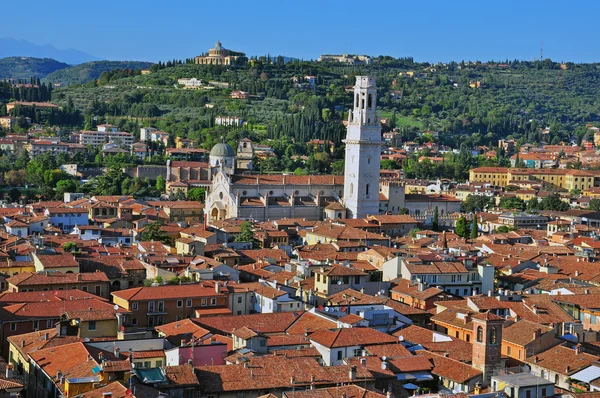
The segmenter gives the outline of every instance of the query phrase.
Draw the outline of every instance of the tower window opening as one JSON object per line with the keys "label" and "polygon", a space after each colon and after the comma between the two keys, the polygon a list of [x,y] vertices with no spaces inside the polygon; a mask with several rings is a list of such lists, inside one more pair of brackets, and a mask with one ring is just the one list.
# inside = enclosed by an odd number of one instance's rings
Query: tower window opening
{"label": "tower window opening", "polygon": [[480,325],[477,329],[477,342],[483,342],[483,329]]}
{"label": "tower window opening", "polygon": [[363,98],[361,101],[361,108],[364,109],[365,109],[365,101]]}
{"label": "tower window opening", "polygon": [[358,109],[359,105],[359,94],[356,94],[356,100],[355,107],[357,107]]}
{"label": "tower window opening", "polygon": [[352,196],[353,192],[353,183],[351,183],[350,186],[350,193]]}
{"label": "tower window opening", "polygon": [[372,94],[369,94],[368,97],[368,107],[371,108],[372,108],[373,104],[372,103]]}
{"label": "tower window opening", "polygon": [[369,195],[369,192],[370,184],[366,184],[366,187],[365,192],[366,190],[366,195]]}

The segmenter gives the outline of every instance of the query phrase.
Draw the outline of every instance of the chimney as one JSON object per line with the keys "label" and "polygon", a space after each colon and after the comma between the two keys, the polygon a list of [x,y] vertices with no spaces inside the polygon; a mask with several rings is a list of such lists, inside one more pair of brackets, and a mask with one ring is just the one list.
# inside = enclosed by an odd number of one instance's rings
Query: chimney
{"label": "chimney", "polygon": [[314,375],[311,375],[311,379],[310,381],[311,387],[310,385],[311,390],[314,389],[315,378]]}
{"label": "chimney", "polygon": [[386,398],[393,398],[393,394],[391,390],[388,390],[386,394]]}
{"label": "chimney", "polygon": [[356,366],[351,366],[349,370],[349,379],[352,381],[356,380]]}
{"label": "chimney", "polygon": [[295,384],[295,380],[294,376],[291,376],[290,383],[292,386]]}
{"label": "chimney", "polygon": [[533,362],[536,363],[537,363],[539,359],[538,356],[535,356]]}
{"label": "chimney", "polygon": [[8,364],[6,367],[6,371],[5,376],[8,380],[9,379],[13,377],[13,366],[12,364]]}
{"label": "chimney", "polygon": [[575,348],[575,351],[577,355],[579,355],[583,353],[583,348],[581,344],[577,344]]}
{"label": "chimney", "polygon": [[365,365],[366,367],[366,358],[362,357],[360,359],[360,363],[361,365]]}
{"label": "chimney", "polygon": [[45,333],[44,334],[43,339],[46,340],[50,339],[49,338],[49,333],[47,332]]}
{"label": "chimney", "polygon": [[119,347],[115,347],[113,351],[115,357],[119,357],[119,353],[120,351]]}
{"label": "chimney", "polygon": [[424,284],[421,282],[419,282],[418,285],[418,291],[424,291]]}
{"label": "chimney", "polygon": [[534,337],[533,335],[534,340],[536,340],[540,338],[541,334],[541,329],[538,329],[534,331]]}
{"label": "chimney", "polygon": [[21,348],[25,347],[25,340],[22,340],[21,343]]}
{"label": "chimney", "polygon": [[92,359],[92,357],[89,353],[87,356],[87,361],[91,361]]}

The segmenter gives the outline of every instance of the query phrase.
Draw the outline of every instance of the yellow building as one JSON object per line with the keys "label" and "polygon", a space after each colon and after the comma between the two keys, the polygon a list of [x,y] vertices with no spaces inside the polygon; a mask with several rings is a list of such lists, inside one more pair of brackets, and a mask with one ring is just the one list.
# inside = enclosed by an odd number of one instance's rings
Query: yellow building
{"label": "yellow building", "polygon": [[493,167],[478,167],[470,170],[470,182],[488,182],[500,186],[506,186],[512,181],[535,181],[540,182],[570,191],[575,189],[584,191],[593,188],[598,183],[600,183],[600,172],[570,169],[528,169]]}
{"label": "yellow building", "polygon": [[490,183],[495,186],[507,186],[509,179],[509,169],[502,167],[478,167],[470,170],[469,177],[470,182],[486,182]]}
{"label": "yellow building", "polygon": [[209,50],[207,54],[200,56],[195,57],[193,61],[197,64],[208,65],[231,65],[235,63],[241,55],[242,56],[244,54],[234,52],[223,47],[220,41],[217,41],[214,47]]}

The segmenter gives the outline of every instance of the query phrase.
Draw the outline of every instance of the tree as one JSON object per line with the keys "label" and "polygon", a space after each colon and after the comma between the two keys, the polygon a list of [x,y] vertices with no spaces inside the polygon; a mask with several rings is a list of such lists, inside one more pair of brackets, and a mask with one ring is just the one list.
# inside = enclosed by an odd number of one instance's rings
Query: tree
{"label": "tree", "polygon": [[8,192],[8,197],[10,198],[11,202],[15,202],[21,197],[21,193],[19,189],[15,188],[11,188]]}
{"label": "tree", "polygon": [[540,201],[539,205],[539,209],[541,210],[562,211],[566,211],[570,209],[569,204],[561,200],[559,194],[553,194],[545,197]]}
{"label": "tree", "polygon": [[600,199],[596,198],[594,198],[589,201],[588,208],[590,210],[596,211],[600,211]]}
{"label": "tree", "polygon": [[161,192],[161,193],[165,192],[166,186],[165,178],[159,175],[156,180],[156,184],[155,186],[157,191]]}
{"label": "tree", "polygon": [[472,239],[476,239],[478,235],[478,229],[477,218],[476,214],[473,214],[472,222],[470,232],[470,238]]}
{"label": "tree", "polygon": [[409,213],[409,209],[404,207],[400,209],[399,214],[404,215],[408,215]]}
{"label": "tree", "polygon": [[22,186],[26,183],[27,177],[27,171],[25,170],[11,170],[6,173],[5,174],[5,181],[8,185],[15,186]]}
{"label": "tree", "polygon": [[483,211],[487,208],[491,207],[493,204],[493,198],[487,196],[477,195],[469,195],[461,204],[461,211],[466,213],[471,212],[477,211],[475,210]]}
{"label": "tree", "polygon": [[390,159],[386,159],[381,161],[381,169],[389,170],[398,169],[399,167],[398,163],[395,161]]}
{"label": "tree", "polygon": [[234,241],[237,242],[250,242],[254,243],[254,241],[253,224],[247,221],[244,221],[240,226],[240,233],[235,237]]}
{"label": "tree", "polygon": [[61,197],[65,194],[63,193],[72,192],[76,192],[78,188],[78,184],[74,181],[69,179],[62,179],[64,180],[59,180],[56,184],[56,193],[57,197]]}
{"label": "tree", "polygon": [[436,206],[434,210],[434,212],[432,224],[432,230],[437,232],[439,229],[439,213],[438,206]]}
{"label": "tree", "polygon": [[504,209],[508,209],[523,210],[525,209],[525,204],[523,200],[516,196],[505,196],[500,199],[499,206]]}
{"label": "tree", "polygon": [[69,253],[78,251],[78,247],[76,243],[72,242],[67,242],[63,244],[63,248],[64,252],[68,252]]}
{"label": "tree", "polygon": [[188,200],[197,201],[204,203],[206,190],[204,187],[197,187],[188,190],[187,197]]}
{"label": "tree", "polygon": [[467,219],[463,216],[461,216],[456,222],[456,226],[455,231],[457,235],[464,238],[468,238],[470,234],[470,231]]}
{"label": "tree", "polygon": [[157,220],[145,226],[144,230],[141,234],[141,241],[158,241],[166,244],[170,244],[171,240],[165,232],[161,230],[162,224]]}

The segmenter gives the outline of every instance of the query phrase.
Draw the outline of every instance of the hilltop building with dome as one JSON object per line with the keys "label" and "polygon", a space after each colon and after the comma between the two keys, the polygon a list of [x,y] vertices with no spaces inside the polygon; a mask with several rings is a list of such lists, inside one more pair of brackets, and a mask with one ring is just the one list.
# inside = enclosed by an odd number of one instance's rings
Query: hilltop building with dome
{"label": "hilltop building with dome", "polygon": [[208,53],[200,56],[196,56],[194,59],[195,64],[210,65],[230,65],[235,64],[239,57],[244,56],[244,54],[227,49],[223,47],[220,41],[217,41],[213,48],[209,49]]}
{"label": "hilltop building with dome", "polygon": [[346,141],[345,176],[331,175],[317,175],[301,176],[282,174],[252,174],[253,149],[251,140],[243,139],[239,142],[237,155],[229,144],[222,142],[214,146],[210,153],[210,188],[206,198],[205,217],[208,222],[232,218],[254,219],[260,221],[288,218],[304,218],[310,220],[360,218],[379,213],[398,214],[405,204],[404,186],[399,181],[380,181],[381,128],[379,118],[376,113],[376,91],[375,78],[358,76],[354,90],[354,106],[349,115]]}

